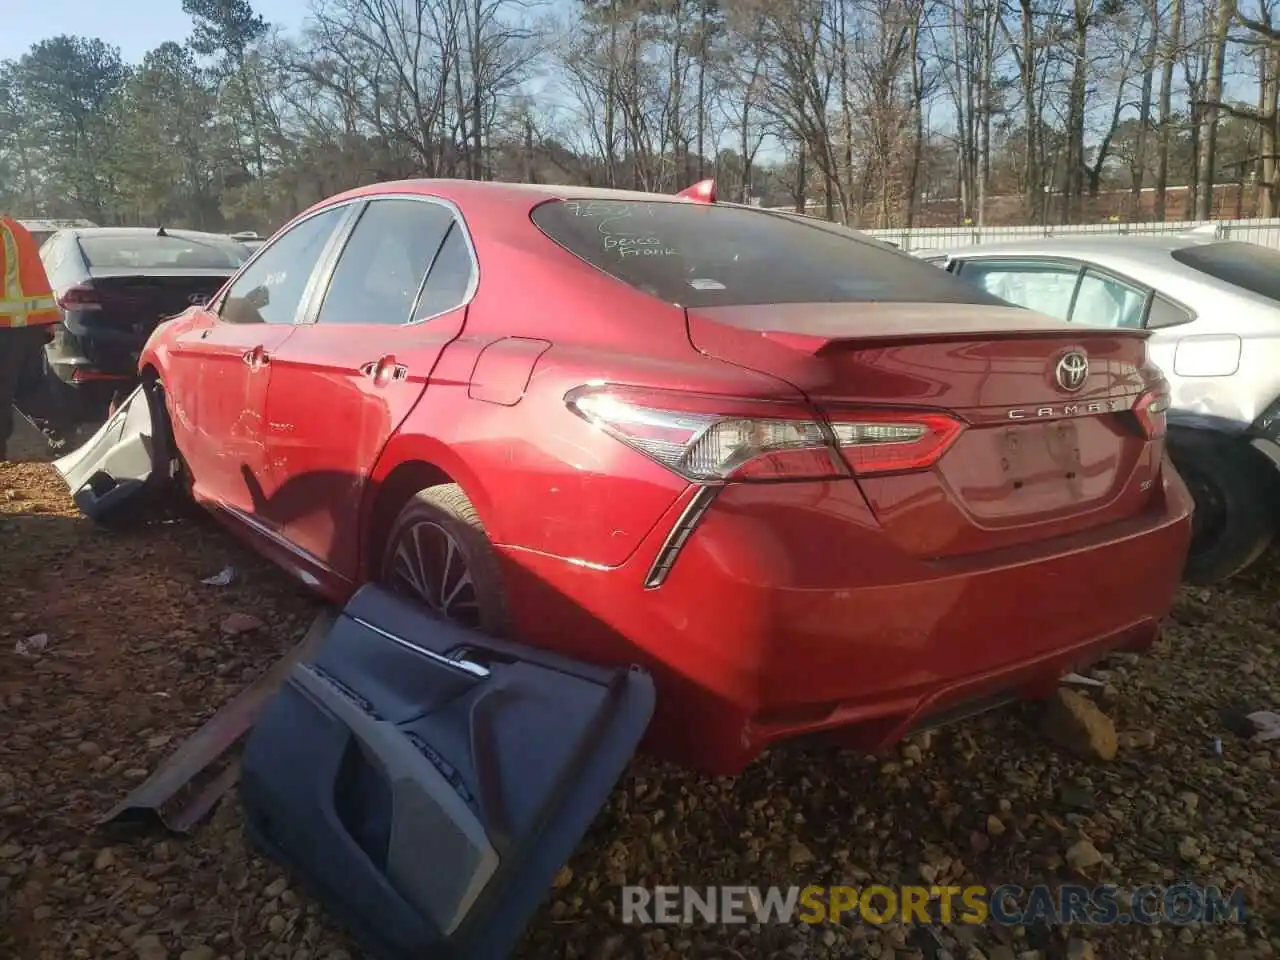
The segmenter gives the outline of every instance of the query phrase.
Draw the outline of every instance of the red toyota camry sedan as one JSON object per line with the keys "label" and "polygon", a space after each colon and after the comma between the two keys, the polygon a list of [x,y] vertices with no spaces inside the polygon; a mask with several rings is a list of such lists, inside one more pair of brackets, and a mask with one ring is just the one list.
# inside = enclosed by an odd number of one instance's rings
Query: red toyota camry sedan
{"label": "red toyota camry sedan", "polygon": [[656,753],[710,772],[737,772],[771,742],[821,732],[851,746],[877,750],[911,731],[1007,700],[1051,694],[1060,676],[1114,650],[1149,646],[1172,601],[1188,545],[1190,498],[1164,455],[1164,381],[1146,355],[1144,331],[1086,329],[1011,306],[885,244],[820,221],[716,202],[706,189],[676,197],[572,187],[422,180],[362,187],[316,205],[275,234],[213,299],[159,326],[143,352],[140,369],[162,401],[193,497],[308,585],[340,603],[365,581],[389,583],[446,618],[591,662],[644,665],[656,679],[659,705],[648,743]]}

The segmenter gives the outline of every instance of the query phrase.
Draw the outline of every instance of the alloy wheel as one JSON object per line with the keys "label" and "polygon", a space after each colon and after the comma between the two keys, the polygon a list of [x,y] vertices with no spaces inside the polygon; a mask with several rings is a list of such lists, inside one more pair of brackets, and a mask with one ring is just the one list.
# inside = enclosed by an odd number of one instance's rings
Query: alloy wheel
{"label": "alloy wheel", "polygon": [[478,628],[481,620],[481,611],[467,556],[457,539],[441,525],[432,521],[420,520],[400,530],[393,556],[391,576],[394,585],[420,601],[442,617],[469,628]]}

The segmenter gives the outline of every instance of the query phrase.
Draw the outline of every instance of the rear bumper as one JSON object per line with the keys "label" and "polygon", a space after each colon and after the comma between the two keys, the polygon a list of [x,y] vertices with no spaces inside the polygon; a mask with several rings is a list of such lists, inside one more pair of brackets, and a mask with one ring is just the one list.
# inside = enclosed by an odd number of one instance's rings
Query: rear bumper
{"label": "rear bumper", "polygon": [[1118,524],[1031,545],[936,563],[905,555],[884,538],[853,482],[727,487],[709,507],[660,587],[645,589],[645,580],[692,492],[681,499],[625,565],[606,569],[510,547],[503,549],[513,620],[526,625],[523,638],[581,658],[608,663],[641,662],[654,672],[660,691],[650,746],[661,755],[713,772],[735,773],[774,741],[826,731],[852,745],[878,750],[915,728],[983,701],[1049,695],[1062,675],[1117,649],[1141,649],[1153,642],[1177,589],[1190,537],[1191,498],[1167,460],[1162,485],[1143,514]]}
{"label": "rear bumper", "polygon": [[45,350],[47,369],[47,390],[51,406],[50,417],[60,431],[69,431],[81,423],[99,423],[107,417],[113,401],[129,393],[139,383],[136,354],[126,347],[118,348],[113,345],[106,348],[73,334],[60,324]]}
{"label": "rear bumper", "polygon": [[138,357],[145,342],[134,337],[105,339],[71,332],[65,325],[59,325],[46,349],[50,369],[57,378],[66,384],[76,386],[89,383],[110,382],[117,386],[136,382]]}

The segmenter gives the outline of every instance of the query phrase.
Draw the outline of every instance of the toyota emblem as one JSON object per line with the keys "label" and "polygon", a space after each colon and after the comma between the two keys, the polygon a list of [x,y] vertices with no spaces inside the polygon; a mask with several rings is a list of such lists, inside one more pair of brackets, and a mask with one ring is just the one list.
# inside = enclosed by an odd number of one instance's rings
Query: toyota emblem
{"label": "toyota emblem", "polygon": [[1076,392],[1083,387],[1088,377],[1089,371],[1089,362],[1085,354],[1079,351],[1071,351],[1063,356],[1057,363],[1055,374],[1057,383],[1065,392]]}

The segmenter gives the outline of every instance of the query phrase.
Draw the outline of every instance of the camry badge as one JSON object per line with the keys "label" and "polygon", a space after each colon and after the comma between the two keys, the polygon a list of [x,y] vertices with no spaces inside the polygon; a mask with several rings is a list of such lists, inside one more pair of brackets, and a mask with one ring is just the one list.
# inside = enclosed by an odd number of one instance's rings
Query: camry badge
{"label": "camry badge", "polygon": [[1069,392],[1076,392],[1083,387],[1088,377],[1089,369],[1089,362],[1084,353],[1079,351],[1072,351],[1064,355],[1058,362],[1055,371],[1056,381],[1063,390]]}

